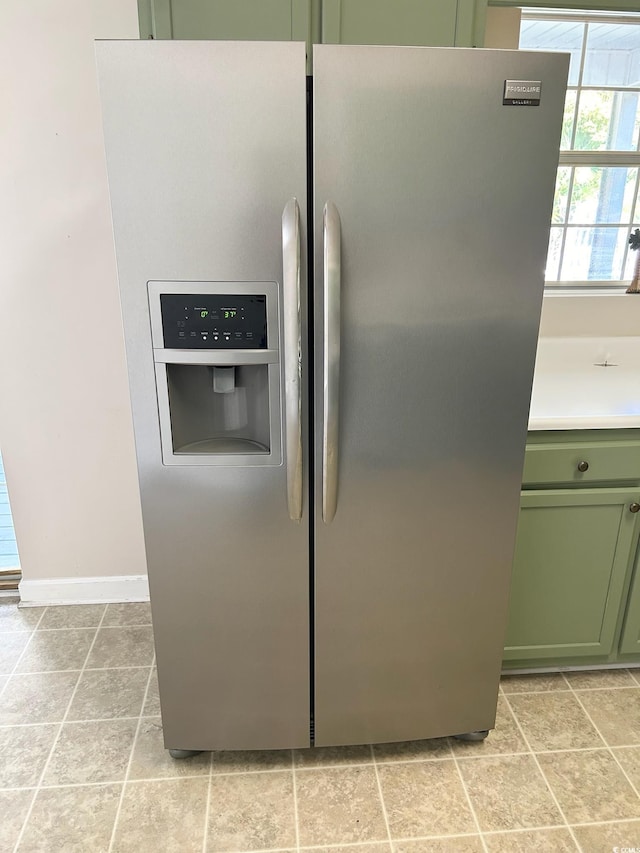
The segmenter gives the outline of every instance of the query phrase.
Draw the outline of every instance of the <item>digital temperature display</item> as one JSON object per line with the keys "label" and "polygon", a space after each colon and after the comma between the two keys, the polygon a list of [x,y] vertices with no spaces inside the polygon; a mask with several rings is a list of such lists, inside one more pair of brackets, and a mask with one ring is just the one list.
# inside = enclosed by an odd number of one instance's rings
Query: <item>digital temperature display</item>
{"label": "digital temperature display", "polygon": [[267,348],[266,296],[262,294],[251,295],[207,294],[160,294],[164,345],[168,348],[207,349],[226,349]]}

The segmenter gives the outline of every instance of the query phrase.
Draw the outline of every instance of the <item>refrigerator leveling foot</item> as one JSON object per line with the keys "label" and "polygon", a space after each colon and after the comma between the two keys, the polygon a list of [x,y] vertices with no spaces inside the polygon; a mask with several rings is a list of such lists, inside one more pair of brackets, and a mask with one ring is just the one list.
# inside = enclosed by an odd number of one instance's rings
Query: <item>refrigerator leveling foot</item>
{"label": "refrigerator leveling foot", "polygon": [[478,742],[484,740],[488,735],[488,730],[477,730],[479,731],[474,731],[456,735],[454,737],[460,741],[471,742]]}
{"label": "refrigerator leveling foot", "polygon": [[191,757],[199,754],[204,750],[193,750],[173,749],[169,749],[170,756],[174,759],[183,759]]}

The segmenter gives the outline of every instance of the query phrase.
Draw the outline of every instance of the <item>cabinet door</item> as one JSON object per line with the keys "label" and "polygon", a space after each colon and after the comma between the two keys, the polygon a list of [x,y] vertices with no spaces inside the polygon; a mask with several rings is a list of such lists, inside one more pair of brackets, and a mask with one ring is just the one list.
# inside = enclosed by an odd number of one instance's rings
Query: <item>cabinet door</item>
{"label": "cabinet door", "polygon": [[505,656],[506,661],[536,661],[586,656],[606,656],[612,649],[626,572],[631,558],[636,516],[629,511],[630,504],[639,498],[637,490],[621,489],[585,489],[523,492],[514,563]]}
{"label": "cabinet door", "polygon": [[626,615],[619,650],[621,654],[640,654],[640,546],[636,556],[634,576],[628,599]]}
{"label": "cabinet door", "polygon": [[340,44],[368,44],[453,46],[456,42],[457,1],[453,0],[386,0],[322,0],[321,13],[321,35],[323,43]]}
{"label": "cabinet door", "polygon": [[138,0],[141,37],[176,39],[222,40],[306,41],[309,33],[311,0]]}

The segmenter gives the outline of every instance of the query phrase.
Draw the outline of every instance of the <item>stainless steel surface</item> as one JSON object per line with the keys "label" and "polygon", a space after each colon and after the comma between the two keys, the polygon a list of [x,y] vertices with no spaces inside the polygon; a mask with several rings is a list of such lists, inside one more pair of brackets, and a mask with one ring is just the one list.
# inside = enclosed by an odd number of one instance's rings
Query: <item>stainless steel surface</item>
{"label": "stainless steel surface", "polygon": [[586,472],[589,468],[589,463],[586,461],[580,461],[577,466],[578,471],[581,472]]}
{"label": "stainless steel surface", "polygon": [[340,219],[336,206],[331,202],[326,202],[323,211],[323,267],[324,307],[323,378],[322,488],[322,516],[325,524],[330,524],[335,515],[338,495],[340,368],[341,304],[341,242]]}
{"label": "stainless steel surface", "polygon": [[282,211],[288,199],[297,197],[301,212],[301,232],[305,234],[306,192],[305,48],[302,44],[155,41],[104,42],[97,45],[107,158],[124,323],[166,746],[173,749],[239,749],[303,746],[309,744],[308,535],[306,524],[290,524],[285,466],[242,467],[162,465],[162,459],[147,292],[147,281],[229,281],[282,283]]}
{"label": "stainless steel surface", "polygon": [[[315,520],[315,728],[317,745],[402,740],[491,729],[494,722],[542,288],[568,63],[566,56],[520,52],[318,45],[314,48],[315,282],[323,282],[323,204],[330,198],[340,212],[342,239],[340,466],[340,497],[334,521],[326,526],[317,512]],[[541,80],[544,96],[536,109],[515,109],[502,104],[505,79]],[[316,465],[321,465],[324,421],[323,352],[316,359]],[[317,346],[323,346],[323,293],[317,288],[315,304]],[[322,506],[321,483],[316,483],[316,506]],[[461,497],[474,512],[461,511]]]}
{"label": "stainless steel surface", "polygon": [[629,507],[631,513],[636,513],[640,511],[640,503],[634,502]]}
{"label": "stainless steel surface", "polygon": [[300,309],[300,218],[297,200],[293,198],[286,203],[282,220],[283,274],[284,354],[285,395],[285,435],[287,482],[287,499],[290,519],[298,522],[302,516],[302,427],[301,394],[302,350]]}

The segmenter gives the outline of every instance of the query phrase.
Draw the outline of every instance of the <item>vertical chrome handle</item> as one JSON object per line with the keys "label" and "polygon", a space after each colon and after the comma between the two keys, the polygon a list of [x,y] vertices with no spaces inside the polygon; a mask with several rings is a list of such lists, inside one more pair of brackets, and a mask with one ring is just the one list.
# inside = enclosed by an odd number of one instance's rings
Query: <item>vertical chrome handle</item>
{"label": "vertical chrome handle", "polygon": [[332,202],[326,202],[323,213],[324,283],[324,366],[323,448],[323,481],[322,508],[323,522],[329,524],[336,514],[338,487],[338,445],[340,356],[340,337],[341,269],[341,225],[338,210]]}
{"label": "vertical chrome handle", "polygon": [[282,220],[283,282],[285,401],[285,445],[288,511],[291,520],[300,521],[302,514],[302,432],[301,405],[301,363],[302,359],[300,313],[300,219],[297,199],[291,198],[284,208]]}

